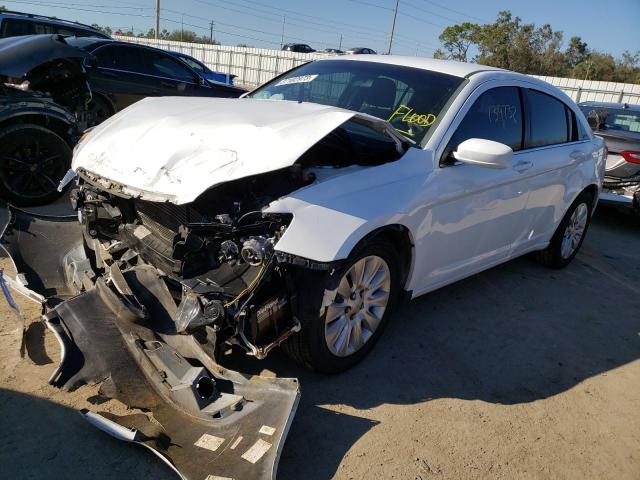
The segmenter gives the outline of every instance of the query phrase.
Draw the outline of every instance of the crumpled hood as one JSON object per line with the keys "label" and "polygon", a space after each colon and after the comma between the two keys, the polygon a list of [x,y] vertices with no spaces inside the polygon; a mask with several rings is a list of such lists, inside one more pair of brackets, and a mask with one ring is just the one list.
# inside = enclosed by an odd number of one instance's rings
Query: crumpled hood
{"label": "crumpled hood", "polygon": [[347,110],[309,103],[247,99],[163,97],[145,99],[129,107],[97,127],[76,150],[73,162],[73,170],[82,169],[117,183],[123,192],[152,200],[164,200],[179,204],[191,202],[207,189],[221,183],[290,166],[309,148],[333,130],[357,114]]}
{"label": "crumpled hood", "polygon": [[84,59],[93,57],[90,53],[78,48],[68,45],[61,35],[29,35],[0,39],[0,75],[17,78],[21,78],[37,67],[51,61],[66,58]]}

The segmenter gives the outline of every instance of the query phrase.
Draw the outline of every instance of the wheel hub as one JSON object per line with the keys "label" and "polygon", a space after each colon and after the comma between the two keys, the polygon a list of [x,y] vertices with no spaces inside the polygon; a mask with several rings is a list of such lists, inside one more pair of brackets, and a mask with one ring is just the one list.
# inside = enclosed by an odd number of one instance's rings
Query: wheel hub
{"label": "wheel hub", "polygon": [[332,303],[328,306],[325,319],[325,337],[327,345],[334,355],[343,357],[355,353],[369,340],[380,324],[388,303],[389,297],[391,277],[388,265],[382,258],[375,256],[369,256],[361,259],[354,263],[341,279]]}

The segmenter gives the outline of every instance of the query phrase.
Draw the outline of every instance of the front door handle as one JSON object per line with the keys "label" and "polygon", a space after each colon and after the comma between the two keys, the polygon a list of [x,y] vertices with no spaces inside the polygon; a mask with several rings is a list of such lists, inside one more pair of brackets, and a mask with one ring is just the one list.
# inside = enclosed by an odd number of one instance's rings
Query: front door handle
{"label": "front door handle", "polygon": [[521,161],[513,165],[513,170],[514,170],[519,173],[522,173],[532,168],[534,164],[530,161]]}

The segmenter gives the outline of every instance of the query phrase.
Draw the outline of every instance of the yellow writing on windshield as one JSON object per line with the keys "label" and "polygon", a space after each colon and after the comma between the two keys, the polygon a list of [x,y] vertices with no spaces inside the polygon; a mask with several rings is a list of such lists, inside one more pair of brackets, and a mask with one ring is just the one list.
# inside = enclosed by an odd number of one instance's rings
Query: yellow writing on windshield
{"label": "yellow writing on windshield", "polygon": [[410,125],[414,124],[423,127],[430,127],[436,120],[436,116],[433,114],[420,114],[415,112],[414,109],[404,104],[400,104],[387,121],[390,122],[397,117],[401,117],[401,121]]}

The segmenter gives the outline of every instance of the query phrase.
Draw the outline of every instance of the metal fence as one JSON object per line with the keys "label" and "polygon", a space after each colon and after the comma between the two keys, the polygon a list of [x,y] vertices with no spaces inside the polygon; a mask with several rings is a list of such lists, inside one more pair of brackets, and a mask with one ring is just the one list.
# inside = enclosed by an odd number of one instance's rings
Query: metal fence
{"label": "metal fence", "polygon": [[[294,67],[313,59],[326,57],[331,55],[318,53],[307,54],[268,49],[203,44],[121,36],[117,39],[128,42],[147,45],[167,50],[185,53],[201,61],[214,71],[237,75],[236,83],[251,88],[262,84]],[[640,85],[612,82],[583,80],[568,78],[535,76],[562,89],[577,102],[585,101],[622,102],[633,104],[640,104]]]}

